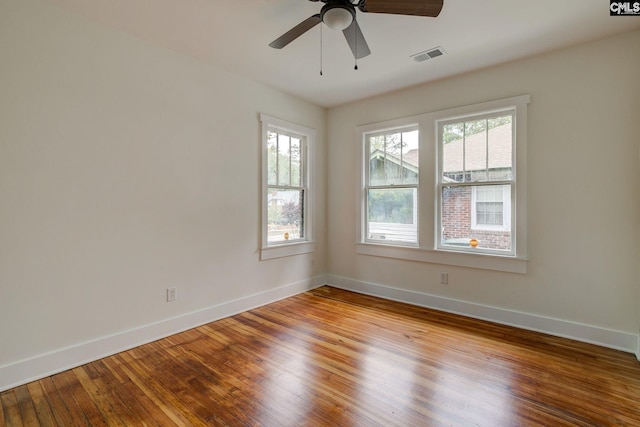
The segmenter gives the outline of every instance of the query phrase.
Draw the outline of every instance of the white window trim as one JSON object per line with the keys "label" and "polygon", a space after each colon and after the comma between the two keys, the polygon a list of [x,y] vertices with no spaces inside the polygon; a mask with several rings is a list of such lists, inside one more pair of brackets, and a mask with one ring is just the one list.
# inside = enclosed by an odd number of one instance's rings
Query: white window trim
{"label": "white window trim", "polygon": [[[312,219],[313,207],[312,174],[312,161],[314,157],[316,130],[264,114],[260,114],[261,130],[261,155],[262,163],[261,184],[262,188],[261,205],[261,229],[260,260],[266,260],[309,253],[315,251],[314,232],[314,224]],[[303,170],[306,192],[304,199],[304,228],[306,232],[304,237],[290,242],[286,241],[269,244],[268,239],[267,208],[268,190],[267,150],[268,128],[277,128],[283,131],[298,134],[304,138],[303,161],[304,166]]]}
{"label": "white window trim", "polygon": [[[357,172],[358,180],[356,192],[356,250],[358,254],[483,269],[525,274],[528,266],[527,243],[527,105],[530,101],[530,95],[521,95],[513,97],[475,104],[357,127],[355,131],[357,145]],[[512,210],[515,221],[515,255],[460,252],[437,247],[437,194],[437,184],[438,154],[437,121],[450,120],[478,114],[506,109],[510,107],[515,107],[515,161],[513,167],[516,181],[512,188],[512,204],[518,208]],[[419,160],[420,168],[418,209],[421,217],[418,223],[418,238],[419,246],[415,247],[367,242],[365,238],[366,225],[364,216],[365,140],[364,134],[409,126],[417,123],[420,129]]]}

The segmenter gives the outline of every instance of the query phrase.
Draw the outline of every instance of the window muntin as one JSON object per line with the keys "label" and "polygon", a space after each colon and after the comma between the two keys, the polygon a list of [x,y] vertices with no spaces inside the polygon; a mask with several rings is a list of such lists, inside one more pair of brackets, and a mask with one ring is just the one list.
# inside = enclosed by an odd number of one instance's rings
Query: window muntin
{"label": "window muntin", "polygon": [[269,127],[267,133],[267,245],[305,240],[305,175],[303,157],[304,159],[304,136],[282,130],[275,127]]}
{"label": "window muntin", "polygon": [[438,146],[441,157],[438,187],[440,226],[437,246],[442,249],[493,253],[504,253],[510,255],[514,253],[514,234],[511,229],[512,219],[512,194],[515,190],[514,169],[514,125],[515,109],[438,122]]}
{"label": "window muntin", "polygon": [[412,126],[364,135],[367,162],[365,184],[365,230],[366,240],[381,243],[418,244],[418,186],[419,172],[418,149],[418,130],[416,126]]}

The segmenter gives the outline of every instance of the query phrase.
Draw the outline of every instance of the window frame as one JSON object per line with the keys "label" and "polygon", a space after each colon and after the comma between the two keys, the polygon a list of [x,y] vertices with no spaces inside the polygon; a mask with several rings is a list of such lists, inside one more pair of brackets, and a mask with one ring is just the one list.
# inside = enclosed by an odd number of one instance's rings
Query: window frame
{"label": "window frame", "polygon": [[[527,163],[526,159],[527,133],[527,106],[530,101],[530,95],[520,95],[512,97],[469,105],[371,124],[359,126],[355,129],[357,148],[357,167],[358,181],[356,191],[356,250],[358,254],[440,264],[493,270],[523,274],[527,272],[528,257],[527,250]],[[512,231],[514,235],[513,254],[465,251],[459,251],[449,247],[438,247],[439,231],[438,172],[441,168],[440,151],[438,144],[438,122],[459,120],[472,116],[479,116],[509,109],[515,109],[513,128],[514,135],[513,164],[514,183],[511,196]],[[366,134],[397,128],[407,127],[417,123],[419,131],[419,162],[420,168],[418,202],[418,243],[417,247],[366,241],[364,180],[367,163],[365,138]]]}
{"label": "window frame", "polygon": [[[264,114],[260,114],[261,130],[261,159],[262,163],[261,174],[261,224],[260,259],[265,260],[290,256],[313,252],[315,248],[315,242],[313,241],[314,229],[312,218],[313,209],[312,175],[312,168],[311,161],[315,144],[316,130]],[[303,237],[293,240],[286,240],[275,242],[269,242],[268,235],[268,196],[270,187],[288,187],[279,185],[269,185],[268,176],[268,134],[273,130],[291,136],[300,137],[300,146],[301,180],[299,188],[303,191],[303,222],[301,226],[304,231]]]}

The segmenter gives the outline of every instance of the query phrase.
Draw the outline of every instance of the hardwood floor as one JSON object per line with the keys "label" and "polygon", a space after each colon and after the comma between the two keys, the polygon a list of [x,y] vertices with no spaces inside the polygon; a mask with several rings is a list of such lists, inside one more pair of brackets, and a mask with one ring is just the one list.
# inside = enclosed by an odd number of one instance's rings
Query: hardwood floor
{"label": "hardwood floor", "polygon": [[512,426],[543,425],[547,426],[640,425],[640,363],[632,355],[604,348],[343,291],[324,287],[228,318],[227,318],[1,393],[0,420],[9,426],[33,425],[56,426],[166,425],[297,426]]}

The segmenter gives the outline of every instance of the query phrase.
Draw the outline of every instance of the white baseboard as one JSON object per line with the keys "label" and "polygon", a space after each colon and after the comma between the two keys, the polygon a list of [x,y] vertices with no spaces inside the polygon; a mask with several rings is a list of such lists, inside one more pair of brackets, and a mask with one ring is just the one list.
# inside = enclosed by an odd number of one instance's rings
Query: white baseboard
{"label": "white baseboard", "polygon": [[5,365],[0,366],[0,392],[57,373],[70,369],[101,358],[126,350],[217,320],[301,293],[321,286],[326,283],[326,277],[322,275],[305,280],[216,305],[207,308],[111,335],[57,350]]}
{"label": "white baseboard", "polygon": [[640,335],[618,331],[527,313],[509,310],[407,290],[331,275],[327,275],[327,285],[364,294],[407,303],[415,305],[516,327],[562,337],[615,349],[634,354],[640,359]]}

